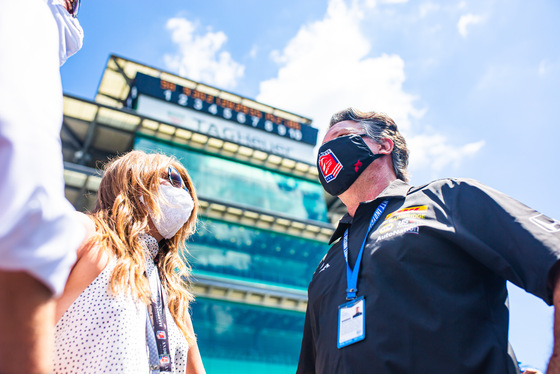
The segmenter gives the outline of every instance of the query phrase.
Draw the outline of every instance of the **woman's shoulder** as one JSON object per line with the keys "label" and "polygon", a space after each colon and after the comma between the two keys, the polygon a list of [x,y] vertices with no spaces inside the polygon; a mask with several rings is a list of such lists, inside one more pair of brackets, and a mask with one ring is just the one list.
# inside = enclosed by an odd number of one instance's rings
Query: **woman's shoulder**
{"label": "woman's shoulder", "polygon": [[94,236],[96,232],[96,226],[94,220],[88,215],[82,212],[75,211],[77,212],[74,213],[77,220],[81,222],[84,227],[86,231],[86,234],[83,242],[87,242],[90,238]]}
{"label": "woman's shoulder", "polygon": [[77,259],[68,278],[64,292],[58,300],[57,305],[57,318],[58,320],[73,302],[105,268],[111,259],[111,255],[94,240],[96,233],[96,227],[94,222],[87,214],[76,212],[76,219],[81,221],[86,230],[86,234],[82,242],[77,250]]}

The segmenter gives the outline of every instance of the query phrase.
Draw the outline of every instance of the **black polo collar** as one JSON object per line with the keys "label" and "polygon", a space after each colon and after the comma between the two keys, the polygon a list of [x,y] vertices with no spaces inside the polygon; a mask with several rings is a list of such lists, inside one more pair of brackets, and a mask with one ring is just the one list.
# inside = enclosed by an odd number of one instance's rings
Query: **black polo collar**
{"label": "black polo collar", "polygon": [[[397,179],[389,184],[375,199],[367,201],[361,202],[360,205],[356,211],[358,211],[362,206],[377,205],[381,202],[379,201],[389,198],[405,198],[412,186],[401,180]],[[329,245],[340,238],[344,233],[348,227],[352,224],[353,218],[347,212],[339,221],[338,225],[336,229],[330,239]]]}

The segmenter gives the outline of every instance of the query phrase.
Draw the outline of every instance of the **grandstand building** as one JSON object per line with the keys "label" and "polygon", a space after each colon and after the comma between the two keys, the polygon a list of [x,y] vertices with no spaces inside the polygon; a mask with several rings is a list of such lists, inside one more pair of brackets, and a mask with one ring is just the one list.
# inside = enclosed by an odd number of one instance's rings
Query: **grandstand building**
{"label": "grandstand building", "polygon": [[187,244],[190,254],[187,259],[192,266],[196,299],[192,306],[193,322],[207,373],[294,373],[297,364],[307,301],[307,285],[317,265],[328,249],[327,242],[332,232],[323,189],[318,181],[313,152],[317,139],[317,129],[312,127],[310,119],[117,56],[110,55],[94,102],[68,95],[64,96],[64,120],[61,134],[65,164],[66,196],[78,210],[86,211],[93,208],[101,176],[98,168],[110,158],[134,149],[175,155],[189,171],[200,198],[200,221],[197,232]]}

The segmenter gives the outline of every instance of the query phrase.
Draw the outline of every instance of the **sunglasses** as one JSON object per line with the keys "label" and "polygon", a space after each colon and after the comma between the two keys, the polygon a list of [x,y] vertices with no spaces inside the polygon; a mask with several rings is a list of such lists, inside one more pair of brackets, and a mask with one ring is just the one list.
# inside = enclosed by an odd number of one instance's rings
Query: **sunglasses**
{"label": "sunglasses", "polygon": [[184,182],[180,174],[177,170],[177,169],[172,166],[168,166],[168,177],[169,181],[173,187],[180,188],[184,189],[188,191]]}
{"label": "sunglasses", "polygon": [[71,2],[71,8],[69,11],[72,17],[76,18],[78,13],[81,1],[82,0],[74,0],[72,1]]}

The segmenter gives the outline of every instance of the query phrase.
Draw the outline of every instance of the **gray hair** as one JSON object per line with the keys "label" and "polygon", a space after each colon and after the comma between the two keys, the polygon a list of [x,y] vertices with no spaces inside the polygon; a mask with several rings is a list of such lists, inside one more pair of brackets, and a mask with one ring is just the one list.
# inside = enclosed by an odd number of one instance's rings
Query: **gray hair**
{"label": "gray hair", "polygon": [[371,112],[362,112],[353,108],[348,108],[333,115],[330,122],[329,128],[342,121],[354,121],[361,125],[368,136],[373,139],[376,143],[381,144],[384,138],[392,140],[394,147],[391,154],[393,167],[397,178],[406,182],[410,179],[407,168],[408,164],[409,154],[405,139],[399,131],[395,122],[387,115],[383,113]]}

